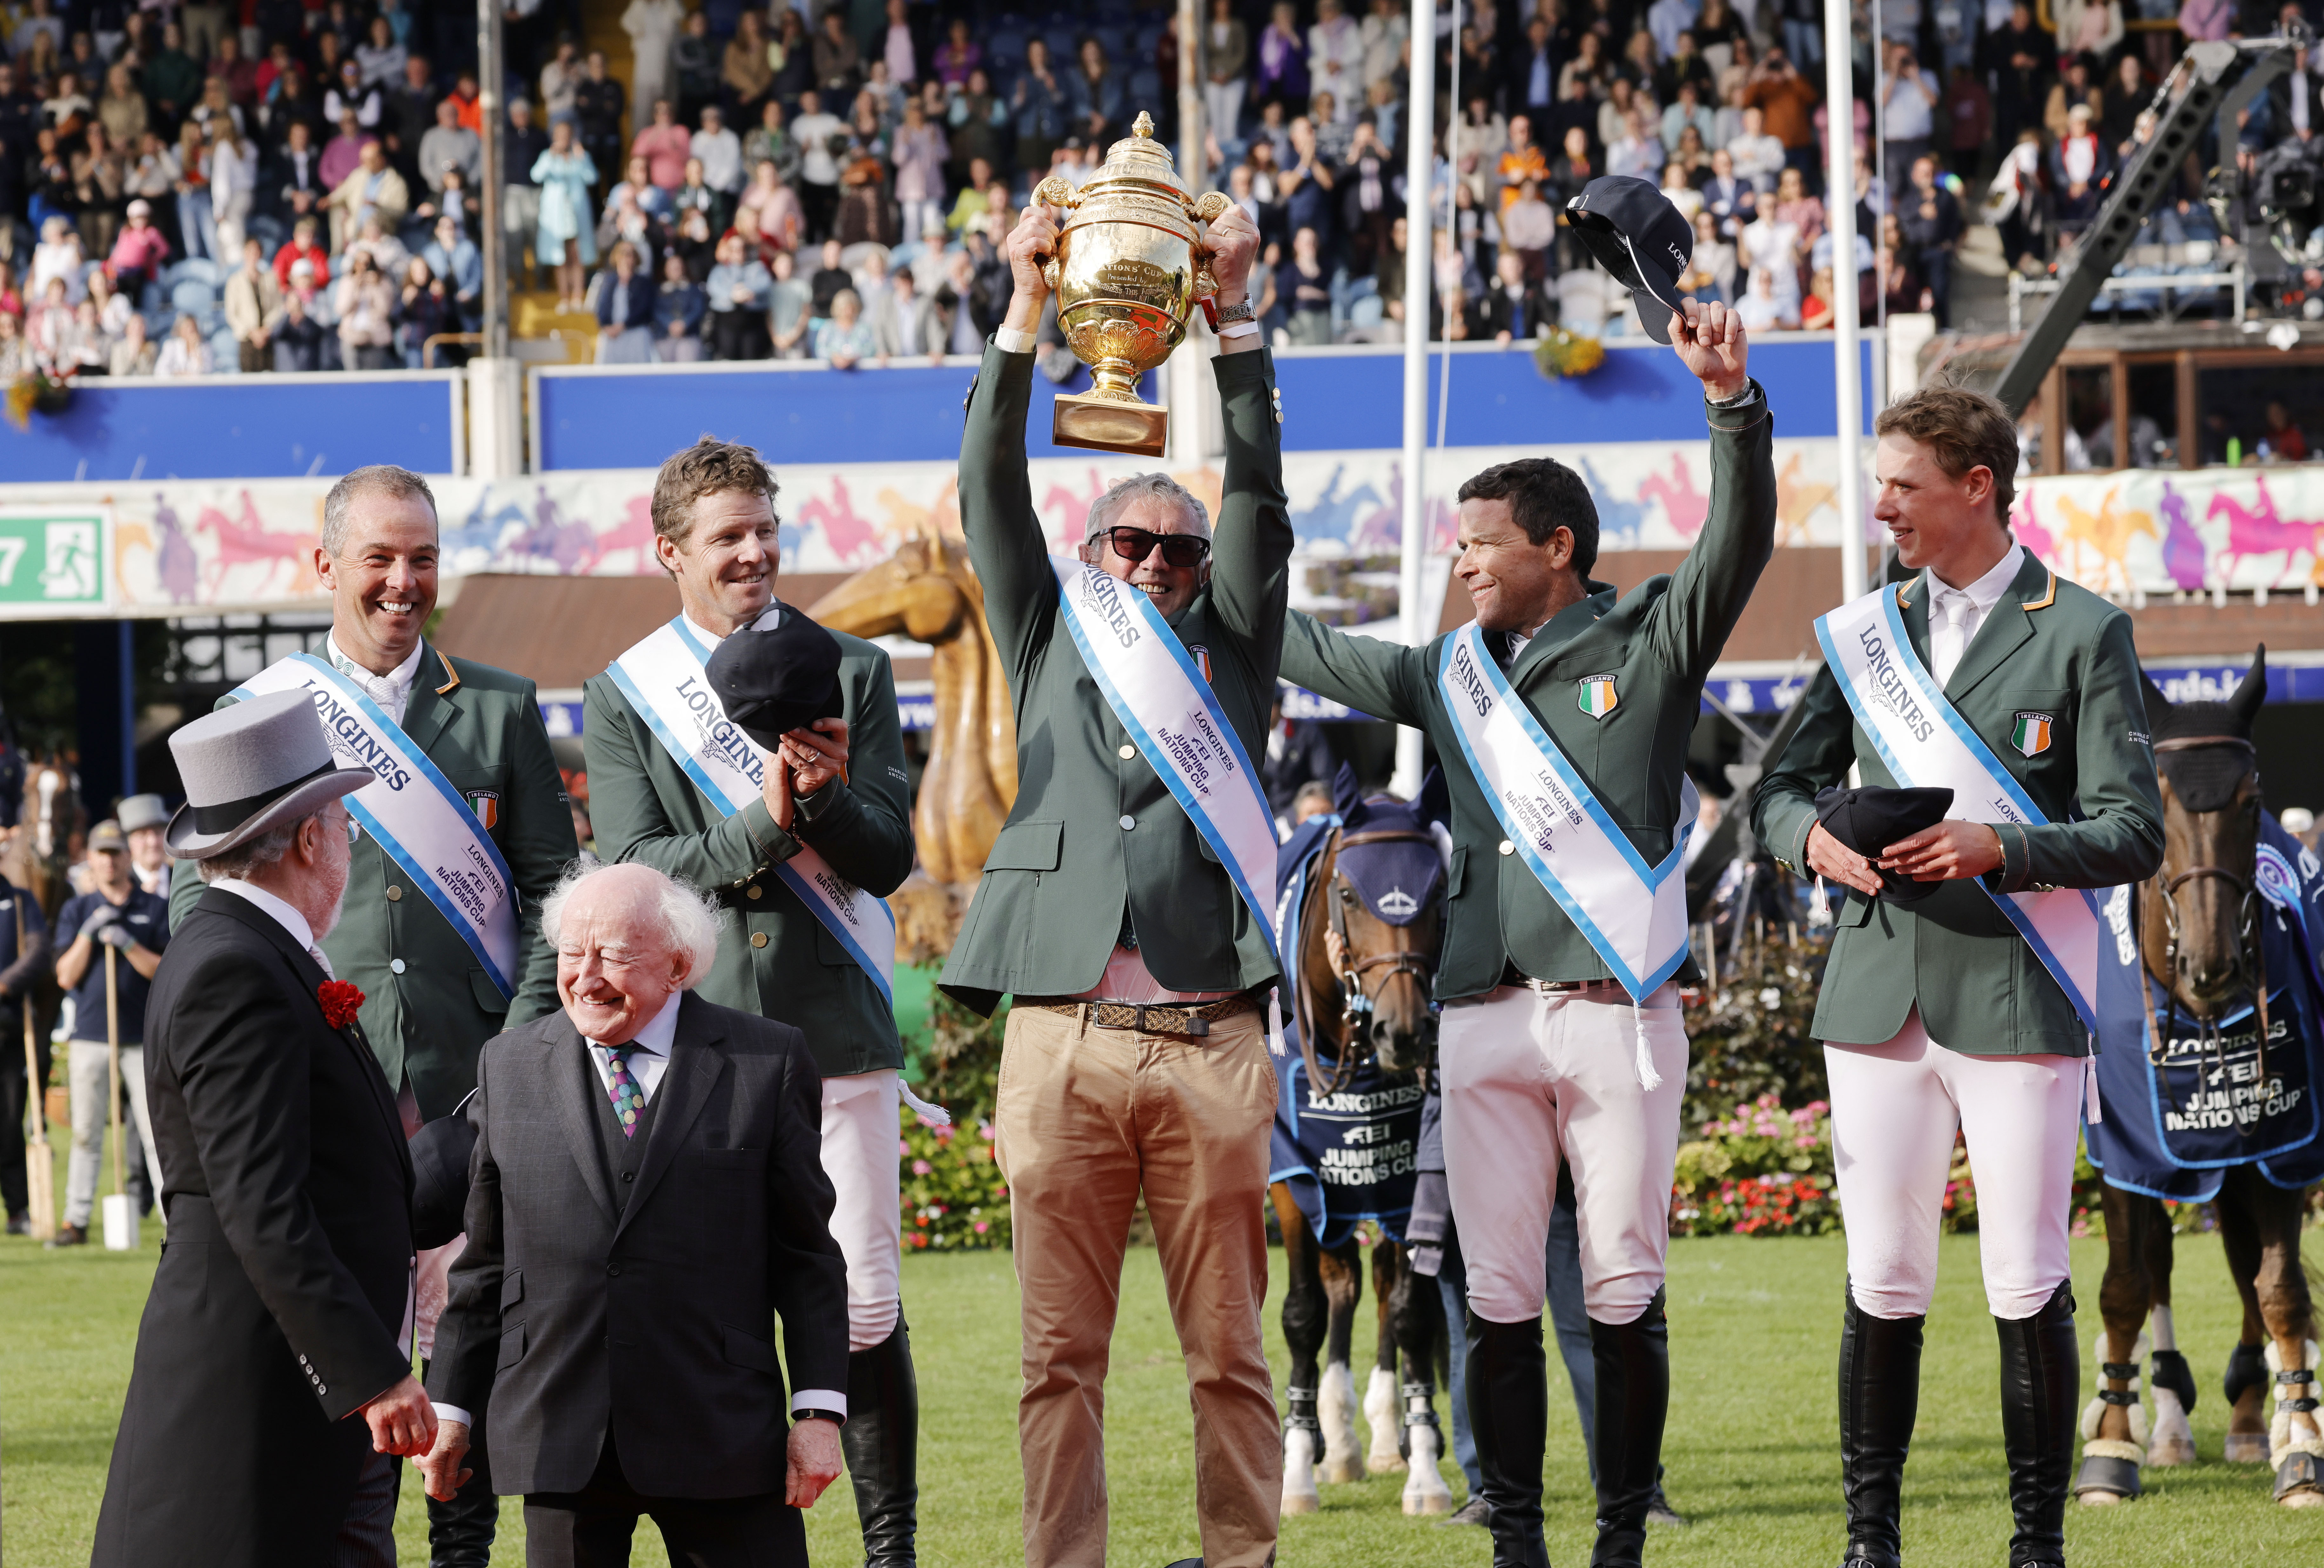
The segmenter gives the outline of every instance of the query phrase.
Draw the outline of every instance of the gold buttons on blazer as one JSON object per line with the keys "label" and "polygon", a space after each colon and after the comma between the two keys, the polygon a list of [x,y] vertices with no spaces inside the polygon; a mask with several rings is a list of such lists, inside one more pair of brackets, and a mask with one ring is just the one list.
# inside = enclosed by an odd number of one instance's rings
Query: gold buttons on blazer
{"label": "gold buttons on blazer", "polygon": [[390,883],[386,889],[385,893],[386,898],[392,902],[400,901],[402,895],[402,890],[400,885]]}
{"label": "gold buttons on blazer", "polygon": [[1125,743],[1119,748],[1118,755],[1123,760],[1130,760],[1137,755],[1135,745],[1129,743]]}
{"label": "gold buttons on blazer", "polygon": [[752,935],[751,945],[755,948],[763,949],[768,944],[769,937],[765,932],[756,932]]}
{"label": "gold buttons on blazer", "polygon": [[757,899],[762,897],[762,889],[757,885],[752,885],[747,890],[746,895],[749,899]]}

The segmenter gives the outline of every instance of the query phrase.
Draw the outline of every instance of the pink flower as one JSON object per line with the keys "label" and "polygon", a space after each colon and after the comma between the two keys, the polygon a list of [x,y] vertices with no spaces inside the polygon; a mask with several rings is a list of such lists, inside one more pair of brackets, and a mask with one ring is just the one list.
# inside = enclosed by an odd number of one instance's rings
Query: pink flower
{"label": "pink flower", "polygon": [[899,1137],[899,1157],[910,1155],[911,1150],[908,1141]]}
{"label": "pink flower", "polygon": [[981,1220],[974,1222],[973,1231],[980,1235],[987,1232],[989,1229],[988,1222]]}
{"label": "pink flower", "polygon": [[932,1166],[926,1159],[915,1159],[912,1163],[911,1169],[913,1175],[924,1176],[932,1173]]}

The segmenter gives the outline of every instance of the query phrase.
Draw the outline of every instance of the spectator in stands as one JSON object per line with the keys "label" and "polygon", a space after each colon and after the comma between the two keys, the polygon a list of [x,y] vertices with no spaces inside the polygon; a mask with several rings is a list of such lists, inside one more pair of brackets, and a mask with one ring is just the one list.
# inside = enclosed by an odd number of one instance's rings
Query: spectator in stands
{"label": "spectator in stands", "polygon": [[844,289],[834,298],[830,315],[816,330],[812,357],[826,361],[835,369],[850,369],[878,353],[878,345],[871,328],[862,318],[862,301],[853,289]]}
{"label": "spectator in stands", "polygon": [[1748,331],[1796,329],[1801,325],[1795,293],[1780,293],[1777,269],[1754,265],[1749,286],[1737,309]]}
{"label": "spectator in stands", "polygon": [[411,256],[401,272],[395,309],[395,344],[404,369],[429,368],[429,362],[427,346],[429,339],[453,329],[452,301],[445,283],[420,256]]}
{"label": "spectator in stands", "polygon": [[874,341],[879,364],[884,368],[891,359],[927,355],[931,364],[940,363],[943,355],[943,326],[934,312],[932,300],[920,295],[911,268],[899,268],[865,310],[865,318]]}
{"label": "spectator in stands", "polygon": [[954,16],[947,23],[947,41],[937,46],[932,57],[935,78],[947,89],[965,88],[970,76],[984,64],[982,47],[972,38],[971,24],[965,17]]}
{"label": "spectator in stands", "polygon": [[742,155],[745,170],[755,173],[761,163],[772,163],[777,180],[787,185],[798,179],[801,151],[787,123],[787,114],[780,100],[771,97],[762,106],[759,123],[742,141]]}
{"label": "spectator in stands", "polygon": [[[294,287],[283,295],[284,316],[274,332],[272,368],[277,374],[303,374],[318,372],[324,368],[324,352],[327,336],[323,326],[308,313],[308,294]],[[302,281],[312,273],[300,273]],[[308,263],[300,263],[299,268],[306,268]]]}
{"label": "spectator in stands", "polygon": [[945,167],[950,152],[943,130],[928,121],[918,100],[908,101],[894,139],[892,159],[895,174],[895,198],[900,208],[900,235],[921,235],[932,223],[940,226],[943,223]]}
{"label": "spectator in stands", "polygon": [[600,277],[596,291],[597,331],[595,362],[601,364],[647,364],[653,360],[652,326],[656,301],[656,286],[650,276],[641,271],[639,249],[626,239],[613,244],[609,254],[607,272]]}
{"label": "spectator in stands", "polygon": [[578,144],[574,121],[559,121],[552,126],[549,147],[538,158],[530,174],[540,193],[535,254],[540,263],[556,271],[559,310],[577,311],[583,309],[586,268],[595,263],[596,253],[589,193],[598,176],[592,156]]}
{"label": "spectator in stands", "polygon": [[1940,330],[1950,328],[1950,285],[1952,262],[1965,227],[1959,202],[1938,180],[1936,159],[1924,154],[1911,165],[1911,184],[1896,215],[1903,244],[1914,255],[1921,273],[1932,295],[1932,306]]}
{"label": "spectator in stands", "polygon": [[332,190],[360,165],[363,146],[377,139],[364,128],[355,111],[344,108],[337,117],[338,132],[325,144],[318,161],[318,175],[325,191]]}
{"label": "spectator in stands", "polygon": [[703,287],[692,279],[684,258],[673,253],[664,260],[664,276],[654,299],[653,337],[655,357],[664,363],[692,363],[703,359],[702,325],[706,312],[706,297]]}
{"label": "spectator in stands", "polygon": [[2114,171],[2114,156],[2092,129],[2093,115],[2088,104],[2073,103],[2067,111],[2068,132],[2050,152],[2050,184],[2054,194],[2054,224],[2061,239],[2080,235],[2096,215],[2104,185]]}
{"label": "spectator in stands", "polygon": [[807,234],[817,240],[832,233],[840,204],[841,156],[846,152],[851,136],[844,122],[823,110],[820,94],[811,90],[800,94],[799,112],[790,126],[801,153],[798,193],[805,215]]}
{"label": "spectator in stands", "polygon": [[140,284],[156,280],[169,254],[168,242],[152,224],[152,205],[141,196],[129,201],[125,209],[125,223],[116,236],[106,263],[106,271],[115,283]]}
{"label": "spectator in stands", "polygon": [[444,329],[475,333],[482,328],[483,257],[479,247],[449,215],[438,217],[429,241],[421,248],[420,258],[426,261],[433,276],[442,281],[450,295],[454,323]]}
{"label": "spectator in stands", "polygon": [[1517,339],[1536,338],[1554,321],[1555,312],[1538,282],[1527,280],[1523,261],[1514,251],[1503,253],[1498,259],[1493,281],[1480,303],[1477,315],[1484,332],[1504,346]]}
{"label": "spectator in stands", "polygon": [[631,39],[632,58],[632,93],[640,102],[675,98],[676,88],[671,69],[671,46],[688,14],[679,0],[632,0],[620,17],[620,25]]}
{"label": "spectator in stands", "polygon": [[177,317],[171,334],[161,346],[152,373],[158,377],[179,378],[209,374],[214,367],[209,349],[201,335],[199,324],[192,315],[181,312]]}
{"label": "spectator in stands", "polygon": [[[601,171],[607,173],[621,167],[621,125],[627,106],[622,84],[608,76],[604,52],[593,50],[586,59],[584,74],[573,87],[573,107],[580,150],[590,159],[590,187],[595,185]],[[584,213],[589,209],[585,188],[584,198],[575,211]]]}
{"label": "spectator in stands", "polygon": [[283,291],[281,283],[265,259],[263,243],[254,238],[244,241],[242,263],[226,281],[224,296],[225,315],[237,344],[240,371],[248,374],[271,369],[272,362],[272,338],[284,314]]}
{"label": "spectator in stands", "polygon": [[1028,42],[1024,66],[1018,76],[1010,98],[1015,125],[1015,161],[1018,168],[1032,171],[1047,167],[1053,150],[1065,134],[1069,111],[1066,88],[1053,69],[1046,42],[1038,37]]}
{"label": "spectator in stands", "polygon": [[770,356],[768,318],[772,279],[764,264],[747,252],[740,235],[731,232],[721,238],[716,254],[717,263],[711,271],[706,287],[708,325],[706,336],[711,357],[722,361],[757,360]]}
{"label": "spectator in stands", "polygon": [[18,315],[0,310],[0,383],[10,383],[32,372],[36,366],[31,347],[23,336]]}
{"label": "spectator in stands", "polygon": [[152,122],[147,100],[135,83],[133,61],[124,57],[115,60],[106,73],[104,92],[97,104],[97,120],[115,145],[135,148]]}
{"label": "spectator in stands", "polygon": [[383,142],[393,165],[409,181],[420,179],[419,153],[421,142],[435,125],[438,97],[432,81],[432,62],[420,54],[407,56],[402,80],[381,89],[383,101],[381,125]]}
{"label": "spectator in stands", "polygon": [[108,372],[113,378],[150,376],[154,374],[158,357],[157,346],[149,340],[144,317],[132,313],[121,340],[112,346]]}
{"label": "spectator in stands", "polygon": [[762,159],[756,164],[752,183],[744,189],[734,204],[738,221],[746,214],[763,244],[784,251],[796,250],[804,238],[805,224],[803,209],[792,187],[782,180],[776,162]]}
{"label": "spectator in stands", "polygon": [[[806,282],[796,276],[795,255],[789,251],[778,251],[770,264],[770,281],[765,320],[770,333],[770,346],[773,357],[791,359],[804,357],[808,333],[814,322],[811,291]],[[953,253],[964,261],[961,252]]]}
{"label": "spectator in stands", "polygon": [[691,154],[691,138],[685,128],[675,124],[671,105],[665,99],[652,103],[650,124],[638,131],[631,144],[631,168],[642,161],[650,181],[666,192],[675,190],[682,180],[685,161]]}
{"label": "spectator in stands", "polygon": [[1737,250],[1722,235],[1719,218],[1707,208],[1694,217],[1694,240],[1688,270],[1678,281],[1679,293],[1704,300],[1734,303]]}
{"label": "spectator in stands", "polygon": [[2119,0],[2060,0],[2055,8],[2057,49],[2061,57],[2081,56],[2105,62],[2122,43],[2126,31]]}
{"label": "spectator in stands", "polygon": [[141,79],[151,106],[165,125],[172,125],[197,102],[203,88],[200,66],[184,51],[182,32],[175,23],[166,23],[162,27],[161,47],[145,62]]}
{"label": "spectator in stands", "polygon": [[1770,49],[1763,57],[1744,88],[1745,106],[1760,111],[1765,132],[1783,144],[1785,164],[1812,175],[1818,157],[1812,115],[1821,98],[1815,88],[1794,69],[1784,51]]}
{"label": "spectator in stands", "polygon": [[1941,93],[1936,76],[1920,65],[1914,45],[1906,41],[1890,44],[1887,72],[1881,89],[1886,168],[1895,171],[1909,169],[1915,160],[1931,149]]}
{"label": "spectator in stands", "polygon": [[[850,102],[862,81],[863,70],[861,49],[848,28],[848,20],[839,6],[824,11],[821,29],[814,39],[811,51],[815,85],[831,104]],[[757,43],[763,60],[763,39]],[[749,14],[745,14],[744,27],[751,27]]]}
{"label": "spectator in stands", "polygon": [[586,66],[580,56],[576,41],[568,33],[561,33],[557,39],[552,58],[541,68],[539,82],[545,123],[551,125],[560,119],[577,119],[577,92],[580,82],[587,77]]}
{"label": "spectator in stands", "polygon": [[397,300],[394,288],[366,251],[355,250],[346,255],[346,272],[337,283],[333,302],[338,320],[337,332],[345,368],[355,371],[375,371],[394,368],[393,339]]}
{"label": "spectator in stands", "polygon": [[430,191],[441,195],[447,172],[457,170],[465,183],[472,184],[481,176],[482,143],[478,134],[459,125],[457,106],[448,97],[435,106],[435,123],[420,138],[416,154],[420,176]]}
{"label": "spectator in stands", "polygon": [[244,227],[254,208],[258,173],[258,150],[254,142],[244,140],[224,115],[209,122],[209,190],[212,217],[216,226],[217,244],[213,254],[221,266],[240,255]]}
{"label": "spectator in stands", "polygon": [[389,165],[384,146],[376,141],[364,143],[357,168],[325,198],[330,215],[333,250],[344,251],[351,239],[361,233],[365,224],[375,218],[384,226],[399,223],[410,207],[410,190],[401,174]]}
{"label": "spectator in stands", "polygon": [[724,125],[723,112],[716,105],[708,105],[701,110],[700,127],[689,139],[690,155],[701,163],[703,184],[729,200],[742,189],[745,176],[741,139]]}
{"label": "spectator in stands", "polygon": [[1222,143],[1236,141],[1246,88],[1246,74],[1250,60],[1249,30],[1237,14],[1233,0],[1211,0],[1203,41],[1203,69],[1206,122]]}

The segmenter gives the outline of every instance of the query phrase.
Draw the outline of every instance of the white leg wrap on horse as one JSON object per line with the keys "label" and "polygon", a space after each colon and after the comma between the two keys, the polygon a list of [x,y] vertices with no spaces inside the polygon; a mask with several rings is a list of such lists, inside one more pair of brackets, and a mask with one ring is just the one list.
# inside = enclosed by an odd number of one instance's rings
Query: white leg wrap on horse
{"label": "white leg wrap on horse", "polygon": [[[2101,1421],[2108,1405],[2102,1397],[2094,1397],[2086,1407],[2080,1424],[2086,1453],[2126,1459],[2144,1465],[2150,1427],[2146,1413],[2141,1405],[2134,1403],[2126,1407],[2131,1440],[2106,1439],[2099,1437]],[[2102,1372],[2108,1360],[2109,1333],[2102,1328],[2093,1342],[2093,1364],[2101,1369],[2098,1381],[2102,1387],[2111,1381]],[[2135,1342],[2129,1364],[2143,1366],[2149,1351],[2147,1337],[2142,1333]],[[2139,1395],[2144,1379],[2133,1377],[2128,1392],[2135,1398]]]}
{"label": "white leg wrap on horse", "polygon": [[1286,1431],[1284,1442],[1284,1480],[1280,1511],[1286,1515],[1314,1513],[1321,1508],[1315,1472],[1314,1434],[1301,1426]]}
{"label": "white leg wrap on horse", "polygon": [[1370,1450],[1366,1458],[1366,1469],[1376,1475],[1403,1472],[1406,1465],[1401,1451],[1401,1413],[1398,1379],[1394,1371],[1376,1366],[1371,1370],[1363,1404],[1363,1411],[1370,1434]]}
{"label": "white leg wrap on horse", "polygon": [[2158,1385],[2148,1391],[2155,1410],[2148,1443],[2148,1464],[2159,1468],[2193,1464],[2197,1456],[2190,1419],[2176,1393]]}
{"label": "white leg wrap on horse", "polygon": [[[2319,1398],[2318,1343],[2309,1340],[2304,1346],[2302,1368],[2310,1374],[2304,1381],[2290,1382],[2278,1380],[2272,1383],[2277,1405],[2270,1422],[2268,1463],[2280,1466],[2288,1453],[2303,1453],[2324,1457],[2324,1427],[2319,1427],[2317,1411],[2296,1412],[2283,1407],[2290,1401]],[[2269,1372],[2281,1375],[2285,1370],[2278,1343],[2271,1339],[2263,1353]]]}
{"label": "white leg wrap on horse", "polygon": [[1416,1425],[1409,1429],[1410,1456],[1408,1476],[1402,1494],[1402,1512],[1409,1516],[1446,1514],[1452,1512],[1452,1495],[1438,1469],[1442,1440],[1438,1427]]}
{"label": "white leg wrap on horse", "polygon": [[1354,1424],[1356,1400],[1351,1372],[1348,1363],[1334,1361],[1327,1365],[1320,1380],[1317,1412],[1324,1440],[1323,1480],[1333,1484],[1360,1480],[1362,1472]]}
{"label": "white leg wrap on horse", "polygon": [[2151,1308],[2149,1337],[2153,1351],[2158,1352],[2172,1352],[2177,1350],[2172,1307],[2167,1305],[2156,1305]]}

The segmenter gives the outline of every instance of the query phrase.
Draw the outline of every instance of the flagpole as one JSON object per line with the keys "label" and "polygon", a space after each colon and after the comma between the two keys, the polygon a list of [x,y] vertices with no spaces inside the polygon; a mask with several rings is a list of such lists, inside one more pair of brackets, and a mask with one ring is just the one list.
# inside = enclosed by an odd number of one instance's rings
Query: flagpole
{"label": "flagpole", "polygon": [[1857,243],[1852,171],[1853,97],[1850,22],[1852,6],[1835,0],[1824,5],[1828,170],[1826,215],[1833,243],[1833,300],[1837,431],[1839,449],[1837,503],[1840,520],[1842,603],[1860,597],[1868,589],[1864,537],[1861,447],[1862,402]]}
{"label": "flagpole", "polygon": [[[1435,13],[1434,0],[1411,0],[1409,27],[1410,77],[1402,128],[1408,159],[1405,206],[1407,221],[1404,292],[1403,430],[1399,595],[1399,637],[1408,646],[1424,646],[1434,631],[1437,606],[1423,605],[1423,567],[1427,523],[1425,481],[1427,429],[1427,332],[1432,298],[1433,215],[1430,198],[1434,157]],[[1419,792],[1424,751],[1421,732],[1408,727],[1399,729],[1392,790],[1408,799]]]}

